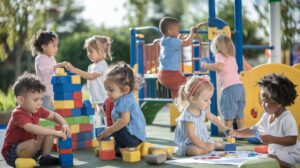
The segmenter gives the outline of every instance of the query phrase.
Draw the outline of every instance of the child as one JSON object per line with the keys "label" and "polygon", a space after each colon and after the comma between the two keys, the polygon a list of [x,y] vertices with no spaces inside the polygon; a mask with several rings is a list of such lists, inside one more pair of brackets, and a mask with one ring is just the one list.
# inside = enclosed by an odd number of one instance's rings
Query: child
{"label": "child", "polygon": [[113,122],[112,126],[106,128],[98,137],[99,140],[106,136],[113,135],[116,142],[115,147],[117,151],[117,155],[123,150],[128,147],[136,147],[145,140],[145,134],[146,122],[142,112],[140,108],[135,99],[133,91],[137,89],[136,78],[130,66],[122,62],[120,62],[115,65],[111,66],[105,76],[104,84],[107,94],[110,99],[115,101],[114,107],[111,114]]}
{"label": "child", "polygon": [[212,84],[209,80],[209,76],[192,76],[187,82],[186,84],[180,87],[178,101],[179,109],[182,113],[176,120],[178,125],[175,130],[175,142],[178,147],[177,154],[180,155],[187,155],[191,156],[195,155],[206,154],[215,149],[220,150],[224,148],[223,142],[217,142],[213,141],[210,137],[207,129],[205,125],[205,118],[206,118],[216,125],[224,130],[231,132],[220,120],[209,111],[211,102],[210,100],[213,94],[214,89]]}
{"label": "child", "polygon": [[35,62],[35,68],[36,74],[40,79],[46,87],[46,89],[45,96],[43,100],[43,107],[44,107],[50,110],[54,110],[53,105],[53,97],[54,95],[51,83],[51,79],[54,74],[55,76],[55,69],[59,67],[63,67],[67,64],[65,62],[57,64],[56,60],[55,59],[55,55],[57,54],[59,39],[58,41],[58,37],[55,33],[48,31],[39,31],[32,37],[31,42],[31,48],[33,57],[35,57],[36,55]]}
{"label": "child", "polygon": [[182,51],[182,47],[184,47],[192,44],[194,36],[195,27],[191,27],[189,36],[186,38],[181,40],[180,38],[179,31],[180,25],[178,20],[174,18],[170,17],[165,17],[160,20],[159,29],[163,35],[160,41],[159,67],[158,78],[160,83],[167,88],[171,90],[172,97],[174,100],[177,96],[180,85],[186,83],[186,78],[180,73],[181,55]]}
{"label": "child", "polygon": [[105,122],[104,120],[105,113],[103,109],[104,101],[105,103],[106,93],[104,87],[104,82],[103,84],[104,79],[103,74],[107,71],[108,67],[108,65],[105,60],[108,56],[110,60],[111,58],[111,43],[112,43],[110,38],[106,36],[93,36],[85,40],[84,48],[87,49],[87,55],[90,60],[92,64],[88,66],[88,71],[86,72],[74,67],[70,64],[67,65],[67,67],[70,71],[79,75],[85,79],[87,80],[87,87],[90,95],[91,103],[96,104],[98,116],[102,116],[103,121],[101,122]]}
{"label": "child", "polygon": [[238,128],[240,129],[244,127],[244,118],[245,96],[245,91],[242,83],[239,77],[238,71],[238,67],[236,62],[235,53],[235,49],[234,45],[232,41],[228,36],[224,35],[217,35],[213,40],[211,44],[211,50],[215,57],[215,63],[201,63],[201,67],[208,70],[212,70],[216,71],[218,80],[220,84],[222,92],[220,104],[221,112],[225,121],[225,126],[232,128],[233,126],[233,120],[236,120]]}
{"label": "child", "polygon": [[272,73],[261,78],[258,84],[261,88],[260,95],[261,104],[265,111],[265,112],[259,122],[254,127],[237,130],[235,132],[235,136],[240,137],[248,137],[254,135],[254,129],[257,128],[257,130],[263,143],[268,145],[268,149],[269,157],[276,158],[279,162],[281,167],[290,167],[297,162],[298,164],[300,161],[300,143],[297,139],[298,132],[297,131],[297,125],[295,119],[287,107],[293,104],[297,96],[298,96],[295,88],[296,86],[289,79],[282,75]]}
{"label": "child", "polygon": [[[36,158],[41,155],[39,159],[39,165],[55,165],[59,164],[59,159],[48,154],[51,152],[53,141],[53,136],[57,136],[65,139],[72,134],[71,133],[66,121],[58,114],[54,112],[48,110],[42,107],[42,102],[46,88],[40,81],[37,76],[25,72],[23,76],[18,77],[13,87],[14,92],[18,105],[12,113],[6,132],[4,141],[2,149],[2,154],[8,165],[15,166],[15,160],[18,158]],[[51,120],[58,124],[62,125],[62,131],[57,131],[52,128],[46,128],[39,125],[39,118],[43,118]]]}

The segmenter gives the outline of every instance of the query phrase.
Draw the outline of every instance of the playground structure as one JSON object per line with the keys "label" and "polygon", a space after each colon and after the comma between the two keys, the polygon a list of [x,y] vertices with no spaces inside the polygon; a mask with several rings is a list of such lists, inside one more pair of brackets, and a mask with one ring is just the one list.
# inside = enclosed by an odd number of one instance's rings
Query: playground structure
{"label": "playground structure", "polygon": [[[139,92],[139,101],[148,124],[151,124],[158,111],[165,105],[170,103],[170,122],[171,130],[176,127],[175,118],[179,115],[175,107],[172,103],[170,92],[159,83],[157,79],[157,72],[159,52],[159,44],[145,44],[142,36],[137,32],[143,30],[153,30],[159,32],[159,28],[152,26],[148,26],[146,27],[133,28],[130,30],[131,36],[131,46],[130,50],[131,54],[131,66],[137,68],[139,73],[146,79],[146,85]],[[280,35],[273,33],[279,31],[273,26],[278,26],[280,16],[275,19],[280,10],[280,1],[274,1],[270,3],[270,19],[272,23],[270,25],[271,31],[270,46],[250,45],[243,45],[242,24],[242,0],[234,0],[234,30],[231,31],[225,21],[215,16],[215,4],[214,0],[209,0],[208,3],[209,7],[208,30],[197,30],[197,34],[208,34],[208,40],[212,40],[217,34],[225,34],[229,36],[234,33],[234,41],[236,49],[236,58],[239,72],[244,71],[244,66],[249,65],[243,59],[243,49],[267,49],[271,50],[271,56],[268,62],[281,63]],[[255,123],[262,114],[262,110],[258,103],[258,88],[252,86],[256,81],[264,75],[271,72],[282,73],[286,74],[288,77],[296,71],[296,68],[288,67],[281,65],[270,64],[269,66],[265,65],[256,67],[250,73],[242,72],[241,75],[242,80],[245,84],[246,95],[245,122],[248,127]],[[210,52],[208,54],[202,50],[209,47],[209,42],[203,42],[198,39],[195,39],[191,48],[191,58],[192,66],[190,67],[184,65],[184,55],[182,58],[182,71],[185,76],[196,75],[203,75],[199,72],[200,66],[200,61],[202,57],[207,57],[211,60],[214,60],[214,55]],[[217,108],[217,93],[216,90],[211,100],[211,111],[213,114],[218,115]],[[210,70],[209,74],[212,82],[216,89],[216,73]],[[299,115],[295,115],[295,109],[300,106],[298,98],[295,105],[290,108],[295,118],[300,118]],[[257,109],[259,113],[256,119],[251,118],[251,113],[248,112],[252,109]],[[218,135],[218,130],[216,126],[211,123],[211,133],[213,136]],[[291,79],[295,84],[300,85],[300,81],[292,79]],[[179,33],[189,33],[189,31],[183,30]],[[276,71],[272,70],[271,66],[277,67]],[[299,120],[296,121],[299,125]]]}

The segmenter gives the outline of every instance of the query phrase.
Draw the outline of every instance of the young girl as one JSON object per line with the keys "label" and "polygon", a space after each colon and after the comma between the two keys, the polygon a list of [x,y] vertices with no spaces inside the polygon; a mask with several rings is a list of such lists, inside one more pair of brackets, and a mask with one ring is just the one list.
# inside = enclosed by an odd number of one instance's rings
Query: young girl
{"label": "young girl", "polygon": [[130,66],[122,62],[120,62],[112,66],[111,66],[105,76],[104,85],[107,92],[107,96],[116,102],[112,111],[112,115],[113,125],[107,128],[99,135],[98,139],[101,139],[106,136],[113,135],[116,141],[115,148],[118,152],[127,147],[134,147],[138,146],[141,142],[145,140],[145,132],[146,124],[145,119],[141,110],[135,99],[133,91],[137,89],[136,78]]}
{"label": "young girl", "polygon": [[297,139],[298,132],[297,131],[297,125],[295,119],[287,107],[293,104],[297,96],[298,96],[295,88],[296,86],[289,79],[282,75],[272,73],[261,78],[258,84],[261,88],[260,95],[261,104],[265,111],[265,112],[259,122],[255,126],[251,128],[247,128],[235,131],[235,136],[240,137],[247,137],[255,135],[253,130],[256,126],[262,142],[268,145],[268,149],[269,157],[276,158],[279,162],[281,167],[290,167],[294,164],[300,161],[300,143]]}
{"label": "young girl", "polygon": [[55,33],[48,31],[39,31],[32,37],[31,42],[31,48],[33,57],[35,57],[36,55],[35,62],[35,68],[36,74],[42,82],[46,87],[46,90],[45,95],[43,101],[43,106],[48,109],[50,110],[54,110],[53,107],[53,97],[54,95],[51,83],[51,79],[54,74],[55,76],[55,69],[59,67],[64,67],[66,64],[66,62],[61,63],[57,63],[55,59],[55,55],[57,54],[59,40],[57,35]]}
{"label": "young girl", "polygon": [[208,70],[212,70],[216,71],[218,80],[220,84],[222,92],[220,104],[221,112],[225,121],[225,126],[232,128],[233,120],[236,120],[239,129],[244,128],[244,115],[245,97],[245,93],[243,85],[239,77],[238,71],[238,67],[236,62],[235,53],[235,49],[234,45],[232,41],[228,36],[224,35],[217,35],[213,40],[211,44],[211,50],[215,57],[215,63],[209,64],[211,63],[202,63],[201,67]]}
{"label": "young girl", "polygon": [[[67,65],[67,67],[70,71],[79,75],[85,79],[87,80],[87,87],[90,95],[91,103],[96,104],[97,110],[97,115],[101,115],[103,119],[105,115],[105,113],[103,109],[103,105],[105,101],[106,95],[103,82],[104,78],[103,74],[107,71],[108,67],[108,63],[104,60],[108,57],[110,60],[111,58],[111,40],[109,37],[105,36],[93,36],[85,40],[84,48],[87,49],[87,55],[92,64],[88,66],[88,70],[87,72],[74,67],[70,64]],[[104,122],[105,120],[101,121]]]}
{"label": "young girl", "polygon": [[178,124],[175,130],[175,142],[178,147],[177,154],[180,155],[195,155],[206,154],[215,149],[219,150],[223,149],[223,143],[213,141],[210,137],[207,129],[205,125],[205,118],[209,119],[213,123],[225,131],[229,129],[215,116],[209,111],[211,102],[210,100],[213,94],[214,89],[212,84],[209,80],[209,76],[192,76],[187,82],[186,84],[180,87],[178,100],[179,110],[183,112],[176,120]]}

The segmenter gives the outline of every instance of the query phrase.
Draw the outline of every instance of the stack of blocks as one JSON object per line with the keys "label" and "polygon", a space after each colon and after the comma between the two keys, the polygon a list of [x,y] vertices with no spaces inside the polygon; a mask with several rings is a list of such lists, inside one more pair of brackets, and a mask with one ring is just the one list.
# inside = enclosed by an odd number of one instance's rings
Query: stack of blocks
{"label": "stack of blocks", "polygon": [[[97,141],[94,139],[92,119],[95,112],[91,104],[88,100],[83,101],[82,97],[81,86],[81,80],[80,76],[69,72],[63,68],[56,68],[56,76],[53,76],[51,82],[53,86],[54,96],[54,111],[64,117],[70,127],[72,135],[72,148],[73,150],[93,147],[97,146]],[[61,125],[55,125],[56,130],[61,130]]]}
{"label": "stack of blocks", "polygon": [[[109,137],[105,137],[99,141],[99,159],[102,160],[114,160],[116,157],[115,149],[114,144],[115,143],[113,139],[108,136]],[[101,133],[105,128],[106,127],[100,127],[95,129],[96,135],[97,136],[99,136]]]}
{"label": "stack of blocks", "polygon": [[60,166],[63,167],[69,167],[73,166],[73,162],[72,145],[72,138],[68,137],[66,140],[62,140],[61,137],[58,142],[58,149],[60,162]]}
{"label": "stack of blocks", "polygon": [[226,136],[228,144],[227,142],[224,146],[224,151],[236,151],[235,137],[229,136],[228,135],[228,131],[230,130],[226,130],[224,133],[227,137]]}

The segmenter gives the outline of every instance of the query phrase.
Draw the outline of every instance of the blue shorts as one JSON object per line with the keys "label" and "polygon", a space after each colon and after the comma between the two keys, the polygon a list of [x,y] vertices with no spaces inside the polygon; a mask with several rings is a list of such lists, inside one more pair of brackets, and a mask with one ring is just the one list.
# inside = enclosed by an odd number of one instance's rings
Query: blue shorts
{"label": "blue shorts", "polygon": [[[5,159],[7,164],[13,167],[15,167],[15,160],[18,158],[17,153],[17,148],[18,144],[13,144],[8,150],[6,154],[6,158]],[[37,160],[40,155],[41,155],[41,151],[38,151],[33,158],[33,159]]]}
{"label": "blue shorts", "polygon": [[137,136],[132,135],[128,132],[126,127],[124,127],[118,131],[114,133],[113,134],[116,143],[115,145],[115,149],[117,153],[119,152],[119,148],[132,147],[137,147],[142,141],[136,137]]}
{"label": "blue shorts", "polygon": [[241,84],[237,84],[228,87],[223,90],[222,92],[220,104],[221,112],[223,116],[224,120],[230,120],[239,119],[243,119],[244,117],[245,97],[245,90],[243,85]]}

